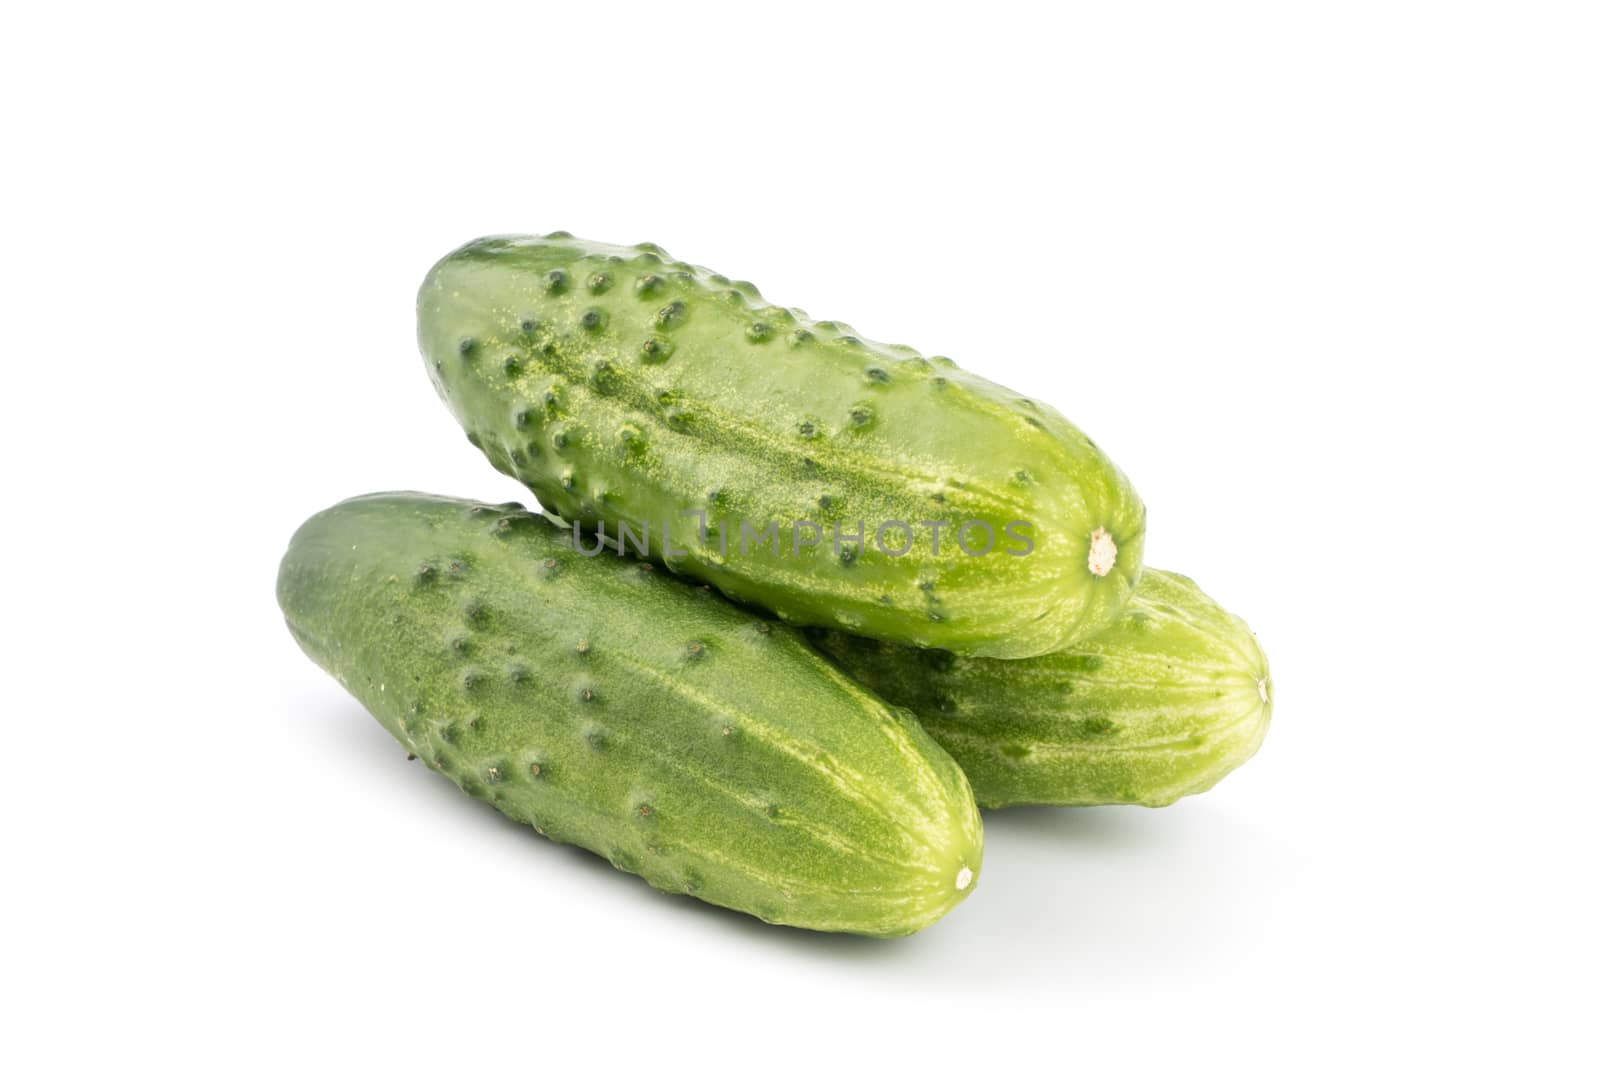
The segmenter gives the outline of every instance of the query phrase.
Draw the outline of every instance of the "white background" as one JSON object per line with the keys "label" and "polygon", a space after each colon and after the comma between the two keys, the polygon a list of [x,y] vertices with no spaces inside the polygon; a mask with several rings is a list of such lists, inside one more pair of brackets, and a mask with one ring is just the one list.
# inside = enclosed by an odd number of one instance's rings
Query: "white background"
{"label": "white background", "polygon": [[[17,5],[1,30],[5,518],[4,1037],[8,1061],[521,1061],[643,1056],[686,1061],[1304,1061],[1312,1058],[1595,1061],[1596,763],[1595,362],[1600,353],[1600,41],[1592,5],[1527,3],[734,5],[473,5]],[[413,340],[412,294],[432,260],[474,235],[559,228],[614,243],[651,240],[809,311],[958,362],[1062,408],[1126,468],[1150,507],[1149,563],[1186,572],[1256,627],[1275,667],[1277,718],[1260,756],[1210,793],[1162,810],[1015,811],[991,816],[981,888],[940,924],[903,942],[873,942],[783,930],[655,892],[593,858],[538,840],[419,768],[286,635],[272,597],[278,554],[303,517],[348,495],[395,487],[528,501],[469,447],[427,383]]]}

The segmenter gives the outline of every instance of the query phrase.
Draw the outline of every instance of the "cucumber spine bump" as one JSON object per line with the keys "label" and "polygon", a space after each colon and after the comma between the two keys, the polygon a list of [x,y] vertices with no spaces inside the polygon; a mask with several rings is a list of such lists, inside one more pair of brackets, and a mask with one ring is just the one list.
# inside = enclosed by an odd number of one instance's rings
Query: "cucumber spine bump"
{"label": "cucumber spine bump", "polygon": [[812,637],[846,672],[887,700],[914,711],[929,732],[961,765],[981,806],[1135,804],[1159,807],[1210,788],[1257,751],[1271,722],[1273,691],[1266,655],[1244,621],[1224,610],[1185,576],[1148,568],[1128,609],[1106,629],[1066,651],[1019,662],[963,658],[820,631]]}
{"label": "cucumber spine bump", "polygon": [[637,561],[579,555],[563,529],[520,507],[403,493],[353,498],[311,518],[296,533],[279,571],[278,597],[290,629],[307,654],[343,684],[412,755],[471,794],[551,838],[592,850],[665,892],[685,893],[777,923],[878,936],[904,935],[930,924],[970,893],[981,867],[982,830],[966,779],[909,714],[888,706],[849,680],[788,627],[747,614],[706,588],[695,588]]}
{"label": "cucumber spine bump", "polygon": [[[755,287],[673,259],[655,245],[600,245],[559,233],[541,237],[493,237],[470,242],[434,265],[418,292],[419,343],[437,390],[493,466],[530,487],[546,510],[587,528],[651,525],[648,552],[670,566],[789,621],[968,654],[1015,658],[1055,651],[1109,623],[1127,600],[1141,570],[1145,509],[1125,477],[1085,435],[1053,409],[905,346],[874,343],[845,326],[765,302]],[[776,523],[785,542],[775,554],[751,539],[724,546],[710,530],[738,531],[743,520],[757,533]],[[803,550],[807,522],[822,531],[824,544]],[[965,523],[973,553],[955,543]]]}

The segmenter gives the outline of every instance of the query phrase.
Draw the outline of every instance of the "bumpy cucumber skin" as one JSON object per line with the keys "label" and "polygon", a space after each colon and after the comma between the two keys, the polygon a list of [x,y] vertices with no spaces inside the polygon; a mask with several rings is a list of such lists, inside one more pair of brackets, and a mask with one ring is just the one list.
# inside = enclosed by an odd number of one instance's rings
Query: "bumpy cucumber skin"
{"label": "bumpy cucumber skin", "polygon": [[813,633],[813,640],[851,675],[888,701],[915,711],[929,733],[962,765],[981,806],[1133,804],[1158,807],[1208,789],[1256,752],[1271,722],[1272,690],[1267,659],[1245,622],[1221,608],[1185,576],[1147,568],[1129,608],[1104,631],[1064,652],[1022,661],[961,658],[827,632]]}
{"label": "bumpy cucumber skin", "polygon": [[[437,390],[494,467],[531,488],[545,509],[584,526],[651,523],[651,551],[660,559],[659,523],[670,520],[670,566],[789,621],[965,653],[1014,659],[1054,651],[1106,625],[1124,605],[1141,571],[1145,508],[1124,476],[1084,434],[1053,409],[907,347],[870,342],[846,327],[764,302],[754,287],[672,259],[655,245],[615,246],[551,236],[481,238],[448,255],[431,270],[418,293],[419,342]],[[776,520],[788,541],[777,555],[736,549],[740,520],[758,530]],[[996,532],[997,547],[978,558],[958,550],[955,523],[986,521]],[[870,542],[885,521],[907,522],[917,538],[908,554],[891,558]],[[833,523],[850,536],[863,521],[869,545],[849,560],[833,551]],[[796,521],[814,522],[824,533],[824,547],[791,555]],[[1090,569],[1091,544],[1115,543],[1115,564],[1100,577]],[[1013,520],[1030,523],[1034,548],[1024,556],[1022,541],[1004,535]],[[924,522],[949,521],[936,557]],[[714,533],[721,520],[733,535],[725,552]],[[701,520],[687,511],[704,511],[712,535],[700,545]],[[968,544],[977,552],[987,539],[975,525]]]}
{"label": "bumpy cucumber skin", "polygon": [[969,787],[957,767],[904,711],[889,707],[843,676],[790,628],[744,613],[709,589],[692,587],[640,562],[574,552],[567,532],[517,506],[399,493],[354,498],[313,517],[296,533],[281,566],[277,594],[291,631],[307,654],[342,683],[412,754],[471,794],[551,838],[587,848],[665,892],[684,893],[776,923],[883,937],[909,934],[933,922],[971,892],[981,866],[982,830]]}

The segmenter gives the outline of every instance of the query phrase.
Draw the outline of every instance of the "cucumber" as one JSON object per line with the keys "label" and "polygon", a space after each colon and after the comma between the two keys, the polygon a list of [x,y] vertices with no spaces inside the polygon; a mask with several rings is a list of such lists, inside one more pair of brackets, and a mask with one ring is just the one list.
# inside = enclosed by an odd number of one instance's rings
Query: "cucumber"
{"label": "cucumber", "polygon": [[930,734],[963,768],[981,806],[1133,804],[1156,807],[1209,788],[1257,751],[1270,722],[1273,692],[1266,657],[1244,621],[1222,609],[1187,577],[1148,568],[1128,609],[1104,631],[1064,652],[1017,662],[964,658],[825,632],[814,633],[815,641],[852,676],[889,701],[914,711]]}
{"label": "cucumber", "polygon": [[665,892],[684,893],[776,923],[878,936],[907,935],[935,921],[971,891],[981,867],[982,830],[969,788],[959,770],[907,713],[886,705],[843,676],[790,628],[747,614],[708,589],[678,581],[642,562],[581,555],[558,526],[517,506],[399,493],[353,498],[311,518],[296,533],[281,566],[277,594],[291,632],[308,655],[341,682],[416,759],[512,818],[551,838],[592,850]]}
{"label": "cucumber", "polygon": [[436,389],[495,468],[525,483],[549,512],[636,550],[785,620],[968,654],[1015,658],[1057,650],[1107,624],[1125,604],[1141,570],[1145,509],[1125,477],[1088,438],[1055,410],[910,348],[868,341],[846,326],[766,303],[754,287],[672,259],[656,245],[614,246],[557,235],[474,240],[434,265],[418,292],[419,342]]}

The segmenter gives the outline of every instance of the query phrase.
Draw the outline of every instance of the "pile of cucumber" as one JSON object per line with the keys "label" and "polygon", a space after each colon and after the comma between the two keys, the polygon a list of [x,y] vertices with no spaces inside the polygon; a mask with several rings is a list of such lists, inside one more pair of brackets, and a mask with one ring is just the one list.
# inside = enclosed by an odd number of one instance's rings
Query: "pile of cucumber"
{"label": "pile of cucumber", "polygon": [[1145,508],[1121,470],[1057,411],[935,358],[767,303],[753,286],[676,260],[655,245],[608,246],[557,234],[476,240],[441,260],[418,293],[419,342],[434,386],[491,464],[530,488],[544,511],[405,492],[356,497],[312,517],[294,534],[276,588],[291,633],[416,759],[540,834],[594,851],[653,885],[786,925],[879,936],[907,935],[933,923],[976,888],[982,863],[981,806],[1169,803],[1212,786],[1256,751],[1270,722],[1272,692],[1266,659],[1249,629],[1182,576],[1142,567]]}

